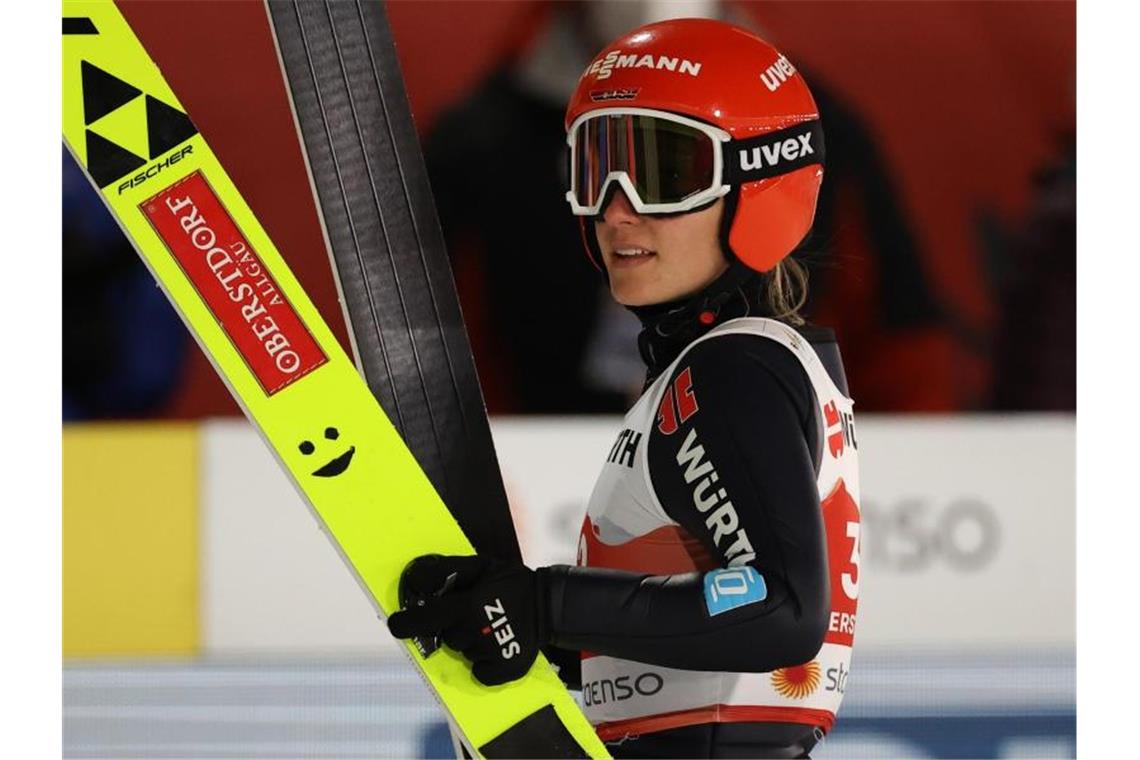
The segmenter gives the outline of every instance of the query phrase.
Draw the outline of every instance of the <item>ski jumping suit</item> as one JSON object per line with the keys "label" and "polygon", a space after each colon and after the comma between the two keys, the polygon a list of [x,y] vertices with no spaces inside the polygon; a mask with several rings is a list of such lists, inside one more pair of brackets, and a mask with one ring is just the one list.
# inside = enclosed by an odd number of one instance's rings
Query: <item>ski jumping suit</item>
{"label": "ski jumping suit", "polygon": [[803,757],[834,723],[850,667],[859,583],[859,492],[855,427],[837,346],[827,329],[794,329],[770,318],[746,317],[726,321],[681,348],[627,414],[590,499],[579,545],[578,568],[553,568],[550,598],[555,647],[581,651],[581,682],[586,713],[616,756]]}

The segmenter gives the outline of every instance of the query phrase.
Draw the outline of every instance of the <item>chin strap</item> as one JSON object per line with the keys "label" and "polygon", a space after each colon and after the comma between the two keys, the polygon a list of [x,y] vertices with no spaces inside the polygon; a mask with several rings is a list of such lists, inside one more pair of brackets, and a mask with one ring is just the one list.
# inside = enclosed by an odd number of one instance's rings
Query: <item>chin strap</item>
{"label": "chin strap", "polygon": [[726,271],[701,291],[686,298],[662,304],[628,307],[642,322],[643,329],[638,338],[639,351],[649,370],[647,385],[659,375],[687,345],[716,325],[727,320],[759,313],[759,294],[762,275],[750,269],[733,257]]}

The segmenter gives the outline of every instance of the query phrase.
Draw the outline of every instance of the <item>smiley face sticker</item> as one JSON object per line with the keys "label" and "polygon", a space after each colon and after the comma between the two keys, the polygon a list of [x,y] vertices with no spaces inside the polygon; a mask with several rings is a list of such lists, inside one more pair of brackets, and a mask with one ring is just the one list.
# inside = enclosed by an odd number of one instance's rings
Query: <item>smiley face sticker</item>
{"label": "smiley face sticker", "polygon": [[[311,473],[314,477],[335,477],[346,471],[355,453],[355,446],[351,446],[348,450],[330,460]],[[300,443],[298,448],[303,455],[308,456],[316,452],[316,445],[307,439]],[[339,431],[334,427],[327,427],[324,432],[324,436],[327,440],[334,441],[339,438]]]}

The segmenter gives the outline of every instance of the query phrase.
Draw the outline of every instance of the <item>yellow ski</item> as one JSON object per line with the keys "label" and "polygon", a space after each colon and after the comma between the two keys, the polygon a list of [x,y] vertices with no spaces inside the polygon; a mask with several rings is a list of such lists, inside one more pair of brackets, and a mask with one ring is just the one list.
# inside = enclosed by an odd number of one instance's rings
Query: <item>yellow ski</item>
{"label": "yellow ski", "polygon": [[[466,554],[473,550],[382,410],[143,47],[113,2],[64,1],[63,33],[63,133],[65,141],[128,236],[381,615],[397,610],[398,576],[408,561],[424,553]],[[407,650],[467,743],[485,756],[607,757],[605,749],[545,658],[540,657],[526,678],[494,689],[480,685],[459,657],[445,648],[424,660],[410,643]]]}

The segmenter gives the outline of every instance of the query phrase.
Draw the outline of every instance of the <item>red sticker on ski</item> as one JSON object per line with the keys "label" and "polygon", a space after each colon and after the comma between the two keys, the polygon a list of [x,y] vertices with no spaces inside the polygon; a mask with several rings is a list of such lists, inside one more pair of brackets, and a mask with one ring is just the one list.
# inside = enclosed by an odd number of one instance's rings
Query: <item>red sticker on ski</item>
{"label": "red sticker on ski", "polygon": [[273,395],[326,362],[327,358],[201,173],[195,172],[139,205],[268,395]]}

